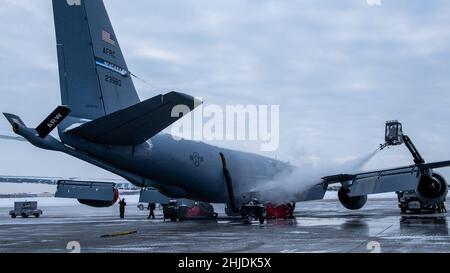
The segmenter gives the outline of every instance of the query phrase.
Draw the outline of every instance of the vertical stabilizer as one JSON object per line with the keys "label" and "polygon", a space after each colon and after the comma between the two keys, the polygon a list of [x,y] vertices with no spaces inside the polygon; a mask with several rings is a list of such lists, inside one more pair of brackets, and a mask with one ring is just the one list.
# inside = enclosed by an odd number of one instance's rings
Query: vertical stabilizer
{"label": "vertical stabilizer", "polygon": [[62,104],[68,106],[72,111],[71,116],[89,119],[96,119],[138,103],[139,99],[115,34],[102,0],[53,0],[53,6],[56,34],[61,93]]}

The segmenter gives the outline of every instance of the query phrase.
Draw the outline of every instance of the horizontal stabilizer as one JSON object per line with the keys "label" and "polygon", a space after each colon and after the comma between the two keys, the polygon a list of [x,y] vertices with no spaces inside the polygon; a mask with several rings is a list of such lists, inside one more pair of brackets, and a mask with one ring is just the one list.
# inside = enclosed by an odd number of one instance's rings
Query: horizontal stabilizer
{"label": "horizontal stabilizer", "polygon": [[21,118],[16,115],[8,113],[3,113],[6,118],[13,128],[14,132],[17,132],[18,128],[21,127],[26,127],[25,123],[21,120]]}
{"label": "horizontal stabilizer", "polygon": [[[44,139],[66,118],[71,111],[67,106],[58,106],[35,130],[40,138]],[[16,115],[8,113],[3,113],[8,121],[12,126],[14,133],[18,134],[20,128],[28,128],[25,124],[21,119],[21,118]],[[1,136],[1,138],[6,139],[14,139],[6,136]],[[18,140],[17,136],[14,140]]]}
{"label": "horizontal stabilizer", "polygon": [[[127,108],[113,113],[82,125],[66,132],[68,134],[91,142],[100,144],[124,146],[137,145],[143,143],[181,118],[180,113],[186,114],[202,103],[193,97],[181,93],[173,92],[163,95],[159,95],[147,100]],[[175,107],[180,106],[180,111]]]}

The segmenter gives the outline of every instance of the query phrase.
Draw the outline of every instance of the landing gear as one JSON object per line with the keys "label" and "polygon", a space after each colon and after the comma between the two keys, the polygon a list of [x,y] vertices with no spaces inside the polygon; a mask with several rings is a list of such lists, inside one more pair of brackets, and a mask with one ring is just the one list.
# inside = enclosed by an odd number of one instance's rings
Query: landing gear
{"label": "landing gear", "polygon": [[244,224],[251,224],[253,217],[255,220],[259,220],[260,224],[264,224],[265,220],[265,208],[263,204],[259,203],[257,199],[254,199],[248,203],[243,205],[239,209],[236,205],[232,179],[227,163],[224,153],[220,153],[220,157],[223,165],[223,171],[227,189],[228,193],[229,203],[229,207],[227,206],[227,215],[235,214],[239,215],[240,214],[243,220]]}
{"label": "landing gear", "polygon": [[258,200],[254,199],[252,201],[248,203],[243,205],[240,209],[240,211],[244,224],[251,224],[252,220],[257,220],[261,223],[259,224],[264,224],[265,220],[265,209],[264,205],[258,202]]}
{"label": "landing gear", "polygon": [[184,216],[186,213],[184,212],[188,209],[184,206],[182,206],[175,200],[171,200],[167,205],[163,205],[163,209],[164,221],[169,218],[171,222],[175,222],[179,220],[182,221],[184,220]]}

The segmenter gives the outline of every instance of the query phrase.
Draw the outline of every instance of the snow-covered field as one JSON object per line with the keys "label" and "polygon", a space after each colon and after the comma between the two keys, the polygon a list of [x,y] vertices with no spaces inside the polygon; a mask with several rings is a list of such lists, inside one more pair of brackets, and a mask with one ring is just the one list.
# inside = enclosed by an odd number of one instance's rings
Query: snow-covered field
{"label": "snow-covered field", "polygon": [[[63,206],[67,207],[68,206],[73,206],[75,207],[80,206],[84,206],[74,199],[69,199],[49,197],[39,197],[37,198],[10,198],[0,199],[0,207],[5,208],[14,207],[14,202],[27,201],[37,201],[39,206],[52,207]],[[139,195],[128,195],[122,197],[126,199],[126,202],[130,205],[137,204],[139,199]]]}
{"label": "snow-covered field", "polygon": [[[48,197],[40,197],[36,198],[10,198],[0,199],[0,208],[9,208],[14,206],[14,202],[23,201],[38,201],[39,206],[44,206],[48,207],[57,206],[73,206],[75,207],[84,205],[79,204],[77,200],[73,199],[68,199]],[[370,195],[369,198],[372,199],[396,199],[396,193],[383,193],[385,194]],[[127,195],[125,196],[121,196],[121,198],[125,198],[127,203],[131,205],[137,204],[139,200],[139,195]],[[328,191],[325,196],[324,199],[328,200],[332,200],[337,199],[337,192],[333,191]]]}

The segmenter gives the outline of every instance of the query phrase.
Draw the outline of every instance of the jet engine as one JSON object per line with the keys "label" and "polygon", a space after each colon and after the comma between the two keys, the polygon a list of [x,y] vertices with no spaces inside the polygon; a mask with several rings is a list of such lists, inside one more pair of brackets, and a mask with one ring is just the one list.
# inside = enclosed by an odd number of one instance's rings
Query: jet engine
{"label": "jet engine", "polygon": [[356,210],[360,209],[366,204],[367,200],[367,195],[350,197],[348,194],[350,190],[343,187],[338,191],[338,196],[339,200],[344,207],[351,210]]}
{"label": "jet engine", "polygon": [[418,186],[416,190],[416,194],[420,201],[429,206],[437,205],[445,201],[448,191],[448,186],[446,181],[443,176],[437,173],[433,173],[431,177],[428,175],[422,175],[419,181]]}
{"label": "jet engine", "polygon": [[119,193],[118,189],[114,188],[113,191],[114,191],[114,195],[112,200],[111,201],[97,200],[91,200],[81,199],[77,199],[79,203],[80,203],[87,206],[98,208],[105,208],[113,206],[117,201],[119,197]]}

